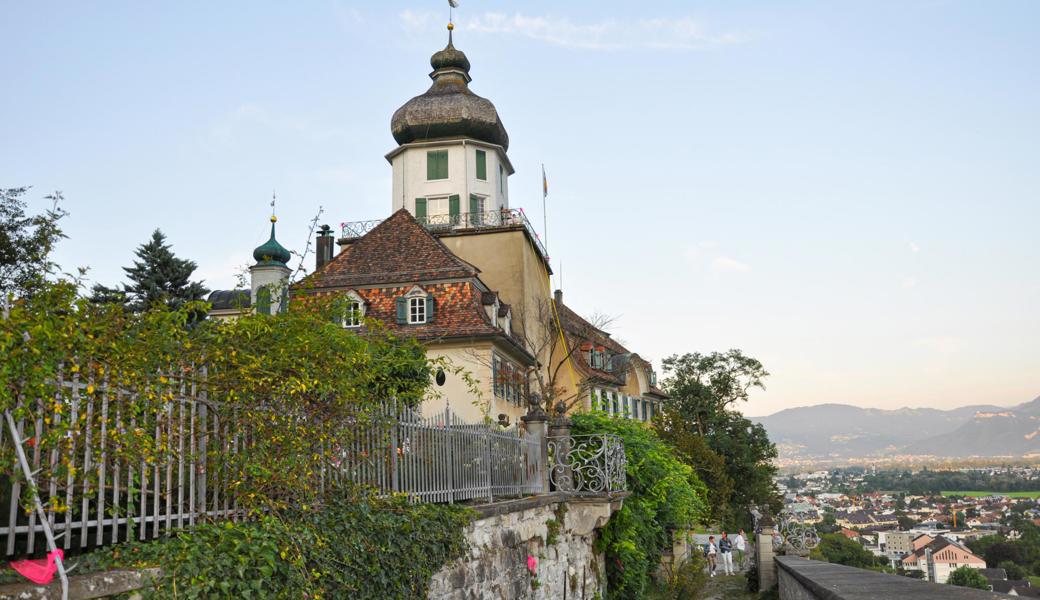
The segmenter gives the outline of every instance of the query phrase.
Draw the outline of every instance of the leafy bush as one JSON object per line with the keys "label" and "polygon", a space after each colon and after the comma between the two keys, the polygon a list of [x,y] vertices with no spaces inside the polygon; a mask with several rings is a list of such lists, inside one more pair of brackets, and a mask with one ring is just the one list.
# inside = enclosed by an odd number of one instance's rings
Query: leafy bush
{"label": "leafy bush", "polygon": [[967,566],[962,566],[951,572],[946,584],[957,586],[985,590],[989,590],[989,582],[978,570]]}
{"label": "leafy bush", "polygon": [[618,435],[624,441],[627,458],[627,483],[632,495],[625,499],[622,509],[613,515],[602,531],[598,541],[599,549],[605,552],[611,599],[637,599],[646,597],[651,576],[657,569],[663,549],[671,545],[670,532],[686,530],[704,518],[708,513],[706,504],[707,490],[691,468],[680,461],[673,448],[660,439],[654,431],[642,423],[626,419],[616,419],[600,413],[574,415],[574,435],[605,433]]}
{"label": "leafy bush", "polygon": [[881,570],[883,566],[878,558],[870,552],[864,549],[862,545],[839,534],[821,534],[819,545],[811,551],[810,558],[823,561],[864,569]]}
{"label": "leafy bush", "polygon": [[705,559],[699,554],[694,553],[688,559],[665,571],[665,576],[657,587],[657,591],[651,596],[656,600],[686,600],[699,597],[701,591],[704,587],[708,577],[705,567]]}
{"label": "leafy bush", "polygon": [[401,499],[385,501],[353,501],[344,499],[320,510],[300,512],[284,519],[268,516],[253,522],[206,524],[154,542],[132,542],[100,550],[83,558],[82,570],[159,566],[165,575],[146,595],[155,598],[299,598],[408,599],[425,597],[430,577],[447,563],[468,551],[462,530],[472,519],[470,511],[453,505],[410,505]]}

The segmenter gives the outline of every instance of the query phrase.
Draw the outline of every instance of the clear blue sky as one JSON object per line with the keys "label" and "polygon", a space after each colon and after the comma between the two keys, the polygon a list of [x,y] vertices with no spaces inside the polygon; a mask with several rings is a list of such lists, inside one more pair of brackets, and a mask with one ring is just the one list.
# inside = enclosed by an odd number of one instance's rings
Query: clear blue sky
{"label": "clear blue sky", "polygon": [[[1040,395],[1040,2],[885,2],[461,1],[456,41],[473,63],[473,90],[495,102],[511,137],[512,201],[541,222],[539,163],[545,162],[550,177],[549,246],[569,304],[586,315],[596,310],[620,316],[613,332],[646,357],[738,347],[763,361],[773,375],[744,411],[758,415],[793,406],[833,401],[880,407],[1015,404]],[[12,2],[0,2],[5,34],[0,60],[0,186],[32,185],[35,206],[48,191],[62,189],[71,215],[58,257],[64,267],[88,266],[95,281],[117,283],[136,246],[157,226],[167,233],[177,253],[196,260],[209,288],[227,288],[266,233],[269,196],[278,190],[281,241],[302,249],[307,223],[322,205],[327,223],[385,217],[390,210],[389,118],[399,105],[428,87],[429,55],[444,45],[447,3],[442,0],[350,3],[198,2],[154,3]]]}

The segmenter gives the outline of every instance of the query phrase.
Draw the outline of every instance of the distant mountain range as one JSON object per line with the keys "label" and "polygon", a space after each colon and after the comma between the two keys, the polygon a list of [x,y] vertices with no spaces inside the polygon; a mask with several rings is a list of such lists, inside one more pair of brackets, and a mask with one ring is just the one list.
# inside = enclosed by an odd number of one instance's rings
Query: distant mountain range
{"label": "distant mountain range", "polygon": [[987,405],[967,406],[949,410],[903,408],[895,410],[870,409],[840,404],[827,404],[789,409],[764,417],[750,418],[765,427],[771,440],[777,444],[782,459],[797,460],[909,455],[962,458],[971,457],[1016,456],[1040,453],[1040,396],[1032,401],[1009,408]]}

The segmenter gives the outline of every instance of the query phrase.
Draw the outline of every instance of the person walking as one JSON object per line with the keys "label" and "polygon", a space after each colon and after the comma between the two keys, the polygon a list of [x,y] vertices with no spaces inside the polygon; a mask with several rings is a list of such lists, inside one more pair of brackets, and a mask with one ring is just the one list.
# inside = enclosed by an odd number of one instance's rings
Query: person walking
{"label": "person walking", "polygon": [[733,540],[733,548],[736,554],[736,563],[738,571],[746,568],[745,556],[747,549],[744,530],[741,529]]}
{"label": "person walking", "polygon": [[718,548],[716,545],[714,536],[709,536],[705,555],[707,559],[710,577],[715,577],[716,571],[716,563]]}
{"label": "person walking", "polygon": [[725,575],[733,575],[732,548],[732,542],[728,537],[726,532],[723,532],[718,545],[719,556],[721,557],[722,567]]}

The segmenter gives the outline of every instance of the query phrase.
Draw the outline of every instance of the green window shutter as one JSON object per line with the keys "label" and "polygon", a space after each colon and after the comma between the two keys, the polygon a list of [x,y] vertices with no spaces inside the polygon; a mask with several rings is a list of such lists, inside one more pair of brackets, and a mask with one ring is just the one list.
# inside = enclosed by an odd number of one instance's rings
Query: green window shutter
{"label": "green window shutter", "polygon": [[431,294],[426,296],[426,320],[428,323],[434,321],[435,309],[436,302],[435,301],[434,296]]}
{"label": "green window shutter", "polygon": [[427,153],[427,180],[433,180],[448,179],[448,151],[431,151]]}
{"label": "green window shutter", "polygon": [[415,218],[418,220],[423,220],[427,218],[427,202],[426,198],[415,198]]}
{"label": "green window shutter", "polygon": [[397,324],[402,325],[407,324],[408,313],[407,300],[404,296],[396,298],[396,318]]}
{"label": "green window shutter", "polygon": [[460,212],[460,199],[459,195],[453,195],[449,197],[449,214],[452,223],[458,223],[458,219]]}
{"label": "green window shutter", "polygon": [[485,181],[487,180],[487,164],[486,151],[477,149],[476,152],[476,178]]}
{"label": "green window shutter", "polygon": [[480,198],[474,195],[470,195],[470,207],[469,212],[472,214],[476,214],[480,213]]}
{"label": "green window shutter", "polygon": [[261,287],[257,292],[257,306],[256,310],[258,314],[262,314],[267,315],[271,314],[271,290],[267,287]]}

